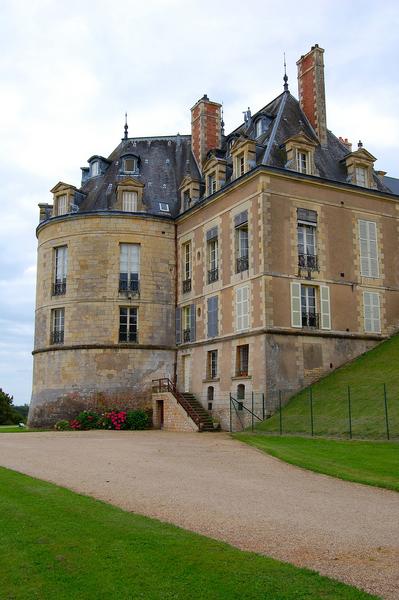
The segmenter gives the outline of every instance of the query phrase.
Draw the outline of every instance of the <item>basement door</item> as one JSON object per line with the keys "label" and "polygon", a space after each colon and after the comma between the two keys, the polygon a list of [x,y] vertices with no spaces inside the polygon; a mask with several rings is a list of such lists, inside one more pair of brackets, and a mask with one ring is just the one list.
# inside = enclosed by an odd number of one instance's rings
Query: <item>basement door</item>
{"label": "basement door", "polygon": [[191,356],[189,355],[185,355],[182,357],[183,375],[183,384],[184,392],[189,392],[190,390],[190,382],[191,360]]}

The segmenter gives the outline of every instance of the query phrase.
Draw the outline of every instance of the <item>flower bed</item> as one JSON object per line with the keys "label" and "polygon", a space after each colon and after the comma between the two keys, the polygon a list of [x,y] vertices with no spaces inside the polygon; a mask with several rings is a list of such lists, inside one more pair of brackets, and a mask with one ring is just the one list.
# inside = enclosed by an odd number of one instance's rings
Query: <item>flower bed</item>
{"label": "flower bed", "polygon": [[148,428],[150,424],[150,420],[146,412],[142,410],[130,410],[126,411],[120,410],[111,410],[101,414],[91,411],[83,411],[77,415],[74,419],[57,421],[55,429],[59,431],[74,430],[106,429],[107,430],[142,430]]}

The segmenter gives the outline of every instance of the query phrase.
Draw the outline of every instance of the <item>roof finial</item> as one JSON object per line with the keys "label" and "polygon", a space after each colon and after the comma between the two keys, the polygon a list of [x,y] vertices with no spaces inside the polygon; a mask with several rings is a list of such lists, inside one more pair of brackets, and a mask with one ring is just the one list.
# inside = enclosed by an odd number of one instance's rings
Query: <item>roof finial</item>
{"label": "roof finial", "polygon": [[128,139],[128,129],[127,116],[127,112],[125,113],[125,117],[124,134],[124,139]]}
{"label": "roof finial", "polygon": [[221,134],[222,138],[223,138],[225,134],[224,127],[225,126],[224,119],[224,111],[223,102],[222,100],[221,109]]}
{"label": "roof finial", "polygon": [[363,144],[361,140],[359,140],[358,143],[358,149],[359,149],[363,148]]}
{"label": "roof finial", "polygon": [[285,51],[284,53],[284,78],[283,76],[284,84],[284,91],[288,91],[288,78],[286,70],[286,62]]}

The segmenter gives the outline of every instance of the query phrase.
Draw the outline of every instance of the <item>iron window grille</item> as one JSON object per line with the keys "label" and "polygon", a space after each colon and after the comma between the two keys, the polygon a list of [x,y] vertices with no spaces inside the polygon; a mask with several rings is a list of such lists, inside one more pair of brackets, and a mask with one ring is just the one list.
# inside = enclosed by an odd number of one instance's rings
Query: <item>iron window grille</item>
{"label": "iron window grille", "polygon": [[133,295],[140,295],[140,283],[138,278],[138,274],[130,274],[130,280],[128,280],[127,274],[120,274],[119,285],[119,292],[124,293],[129,293]]}
{"label": "iron window grille", "polygon": [[53,285],[53,295],[64,295],[66,292],[66,279],[65,279],[61,281],[56,281]]}
{"label": "iron window grille", "polygon": [[187,293],[191,291],[192,287],[191,283],[192,285],[191,279],[187,279],[182,282],[182,287],[183,293]]}
{"label": "iron window grille", "polygon": [[249,263],[248,256],[241,256],[236,259],[236,271],[237,273],[248,270]]}
{"label": "iron window grille", "polygon": [[298,267],[306,269],[312,271],[318,271],[319,269],[318,263],[318,259],[317,255],[305,253],[300,253],[298,256]]}
{"label": "iron window grille", "polygon": [[318,329],[319,327],[320,320],[320,316],[318,313],[312,312],[306,312],[302,311],[302,326],[305,327],[314,328]]}
{"label": "iron window grille", "polygon": [[212,283],[218,280],[218,268],[214,268],[216,269],[208,270],[208,284]]}
{"label": "iron window grille", "polygon": [[191,340],[191,330],[189,329],[184,329],[183,332],[183,342],[190,342]]}
{"label": "iron window grille", "polygon": [[62,344],[64,341],[64,331],[62,330],[55,330],[52,332],[51,339],[51,343],[54,344]]}

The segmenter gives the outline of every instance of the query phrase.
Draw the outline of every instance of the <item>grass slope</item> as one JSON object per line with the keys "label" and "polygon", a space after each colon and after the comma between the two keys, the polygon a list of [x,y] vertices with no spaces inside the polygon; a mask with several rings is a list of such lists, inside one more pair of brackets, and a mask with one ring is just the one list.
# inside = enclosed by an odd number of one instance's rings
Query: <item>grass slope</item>
{"label": "grass slope", "polygon": [[298,437],[273,436],[250,434],[235,434],[234,437],[289,463],[320,473],[329,475],[346,480],[399,491],[399,444],[386,442],[353,441],[344,441],[321,439],[313,439]]}
{"label": "grass slope", "polygon": [[[314,435],[349,436],[349,419],[348,386],[350,386],[352,419],[352,435],[356,438],[386,439],[386,431],[383,383],[386,383],[390,438],[399,439],[399,335],[396,335],[354,361],[330,374],[312,386],[313,397]],[[298,433],[311,434],[309,389],[305,389],[292,398],[282,411],[282,421],[283,433]],[[279,413],[257,425],[256,429],[269,432],[279,432]]]}
{"label": "grass slope", "polygon": [[333,600],[348,599],[359,600],[374,597],[356,589],[321,576],[316,573],[252,553],[242,552],[227,545],[142,516],[135,515],[51,484],[0,468],[0,596],[2,600],[94,600],[126,599],[167,600],[255,600],[316,599]]}

